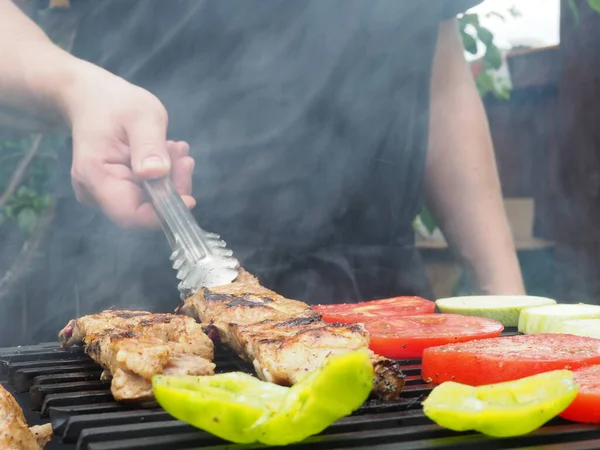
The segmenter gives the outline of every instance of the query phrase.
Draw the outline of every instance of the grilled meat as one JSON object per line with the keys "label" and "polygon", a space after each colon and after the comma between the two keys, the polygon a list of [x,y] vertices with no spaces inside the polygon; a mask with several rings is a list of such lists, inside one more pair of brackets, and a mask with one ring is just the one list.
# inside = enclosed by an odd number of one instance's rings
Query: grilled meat
{"label": "grilled meat", "polygon": [[138,324],[142,321],[147,320],[151,313],[144,311],[114,310],[107,310],[97,314],[84,316],[78,319],[72,319],[59,333],[59,339],[63,348],[68,348],[74,345],[82,345],[86,336],[93,334],[101,334],[113,330],[124,329]]}
{"label": "grilled meat", "polygon": [[49,424],[38,426],[28,427],[22,410],[12,395],[0,385],[0,448],[3,450],[41,450],[52,439],[53,433],[51,425]]}
{"label": "grilled meat", "polygon": [[[242,270],[237,280],[230,284],[210,289],[203,288],[184,301],[178,312],[195,318],[209,328],[216,330],[220,341],[232,348],[245,360],[252,362],[258,375],[261,379],[283,385],[292,385],[305,374],[321,366],[328,356],[369,347],[369,334],[361,324],[333,324],[322,321],[320,316],[305,303],[288,299],[260,285],[255,277]],[[397,399],[404,386],[404,375],[396,362],[371,353],[375,373],[374,392],[380,399]]]}
{"label": "grilled meat", "polygon": [[29,430],[34,436],[40,449],[43,449],[52,439],[54,435],[52,425],[50,423],[42,425],[38,425],[29,427]]}
{"label": "grilled meat", "polygon": [[368,334],[360,324],[347,325],[339,324],[331,325],[321,321],[319,317],[302,317],[280,321],[268,320],[246,325],[228,324],[226,328],[227,344],[246,359],[250,359],[259,377],[267,381],[283,385],[293,385],[304,375],[320,365],[327,356],[367,347],[369,342]]}
{"label": "grilled meat", "polygon": [[153,314],[141,311],[116,311],[108,310],[95,315],[85,316],[71,321],[59,334],[61,345],[66,348],[76,344],[83,344],[87,354],[104,368],[103,379],[111,379],[111,392],[117,401],[134,401],[149,405],[153,404],[151,380],[154,374],[180,375],[213,375],[215,366],[211,361],[214,357],[214,349],[212,341],[204,334],[201,327],[192,318],[170,314]]}

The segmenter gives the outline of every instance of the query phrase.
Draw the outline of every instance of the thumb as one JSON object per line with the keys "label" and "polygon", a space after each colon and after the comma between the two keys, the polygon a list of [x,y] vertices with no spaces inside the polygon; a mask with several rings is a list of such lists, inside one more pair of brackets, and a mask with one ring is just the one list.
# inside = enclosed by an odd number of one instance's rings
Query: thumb
{"label": "thumb", "polygon": [[166,129],[166,121],[147,120],[143,119],[131,124],[126,131],[127,132],[131,155],[131,163],[134,174],[141,179],[147,179],[158,178],[166,175],[170,172],[171,164],[170,156],[167,150]]}

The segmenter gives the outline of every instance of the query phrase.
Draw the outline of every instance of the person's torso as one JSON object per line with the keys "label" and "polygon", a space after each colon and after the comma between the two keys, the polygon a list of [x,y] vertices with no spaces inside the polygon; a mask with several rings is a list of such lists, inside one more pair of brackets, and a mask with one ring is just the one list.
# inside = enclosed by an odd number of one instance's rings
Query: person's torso
{"label": "person's torso", "polygon": [[[70,0],[74,11],[81,16],[74,46],[74,53],[154,92],[169,109],[169,137],[189,141],[197,163],[195,177],[196,216],[205,228],[223,235],[247,269],[261,276],[266,285],[295,298],[312,302],[347,301],[422,292],[425,276],[414,253],[411,222],[421,207],[428,128],[429,84],[439,21],[450,3],[453,14],[459,12],[457,4],[477,3],[473,0],[431,0],[424,2],[402,0]],[[171,311],[177,301],[176,280],[169,263],[167,241],[159,234],[126,232],[111,224],[102,214],[77,204],[70,185],[68,157],[64,154],[62,184],[58,191],[58,210],[44,267],[40,270],[38,290],[56,301],[38,310],[51,323],[111,306]],[[74,298],[82,298],[72,312]]]}
{"label": "person's torso", "polygon": [[192,0],[98,1],[91,7],[89,0],[81,0],[75,5],[86,9],[74,50],[77,54],[153,91],[165,104],[170,114],[170,138],[190,141],[196,162],[195,195],[198,201],[197,214],[202,224],[237,239],[237,235],[279,245],[317,247],[329,241],[388,244],[406,237],[411,222],[420,209],[427,136],[430,71],[443,1],[431,1],[426,8],[415,2],[392,0],[314,0],[286,1]]}

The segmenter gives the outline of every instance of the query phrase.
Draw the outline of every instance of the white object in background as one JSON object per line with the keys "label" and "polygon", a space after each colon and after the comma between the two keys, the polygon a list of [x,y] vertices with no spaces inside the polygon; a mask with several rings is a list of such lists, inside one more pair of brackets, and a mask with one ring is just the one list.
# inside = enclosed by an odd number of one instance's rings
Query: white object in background
{"label": "white object in background", "polygon": [[[509,0],[486,0],[468,11],[479,14],[481,25],[489,29],[495,35],[495,43],[499,48],[509,49],[520,45],[538,47],[543,47],[557,45],[560,41],[560,0],[529,0],[525,1]],[[513,17],[507,13],[512,6],[519,13],[521,17]],[[503,15],[504,20],[496,16],[488,14],[497,12]]]}

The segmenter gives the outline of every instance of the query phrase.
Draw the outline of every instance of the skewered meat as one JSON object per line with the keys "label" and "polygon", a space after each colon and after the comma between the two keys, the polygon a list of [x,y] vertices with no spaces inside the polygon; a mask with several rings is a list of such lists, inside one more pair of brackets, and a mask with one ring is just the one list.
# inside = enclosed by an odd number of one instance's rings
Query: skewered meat
{"label": "skewered meat", "polygon": [[52,439],[53,433],[51,425],[47,424],[39,426],[28,427],[22,410],[12,395],[0,385],[0,448],[3,450],[41,450]]}
{"label": "skewered meat", "polygon": [[[242,270],[238,279],[230,284],[210,289],[204,288],[185,300],[178,312],[195,318],[218,333],[220,341],[232,348],[244,359],[250,361],[261,379],[283,385],[292,385],[305,374],[321,366],[328,356],[368,347],[369,335],[362,324],[333,324],[322,321],[319,314],[314,311],[305,303],[288,299],[260,285],[254,276]],[[404,386],[404,375],[396,362],[371,353],[375,373],[374,394],[383,399],[396,399]]]}
{"label": "skewered meat", "polygon": [[86,316],[73,320],[58,334],[62,347],[67,348],[76,344],[83,344],[87,354],[104,368],[103,379],[111,379],[111,391],[116,400],[153,404],[151,380],[154,374],[178,375],[213,375],[215,366],[211,361],[214,357],[214,349],[212,341],[204,334],[201,327],[192,318],[170,314],[153,314],[142,311],[116,311],[108,310],[98,314]]}

